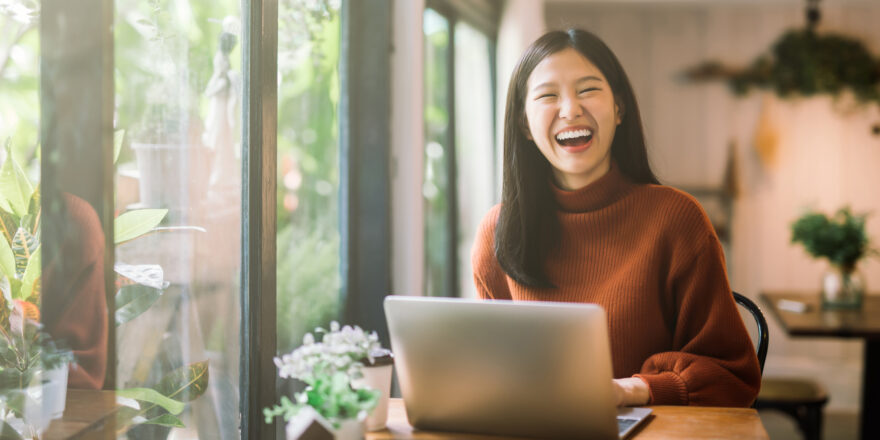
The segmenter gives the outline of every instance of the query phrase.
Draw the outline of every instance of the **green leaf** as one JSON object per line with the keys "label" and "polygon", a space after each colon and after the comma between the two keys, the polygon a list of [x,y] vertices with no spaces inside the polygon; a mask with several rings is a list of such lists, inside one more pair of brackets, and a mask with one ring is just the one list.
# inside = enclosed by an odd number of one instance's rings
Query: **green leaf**
{"label": "green leaf", "polygon": [[26,228],[33,235],[37,234],[41,209],[40,200],[40,188],[39,183],[34,190],[28,204],[27,214],[21,218],[21,226]]}
{"label": "green leaf", "polygon": [[13,237],[18,228],[19,222],[17,218],[12,214],[0,208],[0,232],[9,244],[11,245]]}
{"label": "green leaf", "polygon": [[7,158],[0,171],[0,208],[21,217],[27,213],[28,202],[33,192],[33,188],[25,173],[12,156],[11,149],[7,144]]}
{"label": "green leaf", "polygon": [[185,406],[183,402],[170,398],[151,388],[128,388],[130,389],[117,390],[116,395],[150,403],[161,407],[170,413],[176,415],[181,413]]}
{"label": "green leaf", "polygon": [[9,244],[5,239],[0,239],[0,272],[10,278],[15,277],[15,258],[12,249]]}
{"label": "green leaf", "polygon": [[113,163],[116,164],[122,147],[125,134],[125,129],[121,129],[114,132],[114,150]]}
{"label": "green leaf", "polygon": [[167,213],[168,209],[141,209],[126,212],[117,217],[114,222],[114,241],[116,245],[129,241],[149,232],[160,223]]}
{"label": "green leaf", "polygon": [[12,246],[12,250],[15,258],[16,268],[16,273],[22,277],[30,259],[39,246],[39,240],[27,230],[19,227],[13,237]]}
{"label": "green leaf", "polygon": [[10,285],[9,288],[9,297],[12,299],[20,299],[20,292],[22,283],[19,279],[13,278],[9,278],[8,281]]}
{"label": "green leaf", "polygon": [[165,426],[169,427],[173,427],[184,428],[185,426],[178,418],[173,415],[169,414],[165,414],[158,417],[143,422],[143,424],[152,424]]}
{"label": "green leaf", "polygon": [[121,287],[116,295],[115,304],[116,302],[115,320],[117,326],[132,320],[143,313],[151,307],[162,294],[162,290],[139,284],[135,284]]}
{"label": "green leaf", "polygon": [[209,375],[208,372],[209,361],[201,361],[177,369],[165,376],[155,388],[159,392],[166,396],[186,402],[191,401],[201,396],[207,389]]}
{"label": "green leaf", "polygon": [[35,281],[40,277],[41,271],[41,249],[39,246],[34,252],[28,262],[22,278],[22,287],[20,293],[21,299],[27,299],[32,293]]}

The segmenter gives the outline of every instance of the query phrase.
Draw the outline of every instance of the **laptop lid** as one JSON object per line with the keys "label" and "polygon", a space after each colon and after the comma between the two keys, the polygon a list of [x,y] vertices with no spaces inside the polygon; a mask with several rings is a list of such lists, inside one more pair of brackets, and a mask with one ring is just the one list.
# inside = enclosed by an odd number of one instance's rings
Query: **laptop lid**
{"label": "laptop lid", "polygon": [[617,413],[611,381],[612,373],[605,312],[597,305],[542,302],[466,300],[462,299],[388,296],[384,303],[399,380],[410,424],[419,429],[540,437],[575,438],[618,438]]}

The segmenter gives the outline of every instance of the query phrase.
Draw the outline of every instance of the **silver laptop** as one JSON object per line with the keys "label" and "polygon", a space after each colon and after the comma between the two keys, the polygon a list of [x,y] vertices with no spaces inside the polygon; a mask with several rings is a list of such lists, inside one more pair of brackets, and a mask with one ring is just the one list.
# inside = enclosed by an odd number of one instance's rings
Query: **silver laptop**
{"label": "silver laptop", "polygon": [[605,313],[598,305],[542,302],[485,301],[443,298],[388,296],[384,303],[399,382],[410,424],[419,429],[549,438],[569,438],[622,439],[629,435],[652,411],[647,408],[616,408],[612,380],[612,371]]}

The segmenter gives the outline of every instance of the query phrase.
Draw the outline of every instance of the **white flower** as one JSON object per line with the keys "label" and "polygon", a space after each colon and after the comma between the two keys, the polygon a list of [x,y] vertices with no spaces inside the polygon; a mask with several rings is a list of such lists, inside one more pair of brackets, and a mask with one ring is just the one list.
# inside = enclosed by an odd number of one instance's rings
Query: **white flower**
{"label": "white flower", "polygon": [[303,336],[303,345],[290,353],[274,359],[275,364],[279,369],[279,376],[283,378],[295,378],[312,384],[317,377],[331,376],[337,372],[345,372],[350,378],[359,377],[361,373],[361,359],[371,358],[370,353],[375,350],[380,348],[376,332],[366,333],[360,327],[347,325],[340,328],[339,322],[333,321],[330,325],[329,331],[318,327],[315,332],[323,335],[321,342],[316,342],[314,337],[310,332]]}

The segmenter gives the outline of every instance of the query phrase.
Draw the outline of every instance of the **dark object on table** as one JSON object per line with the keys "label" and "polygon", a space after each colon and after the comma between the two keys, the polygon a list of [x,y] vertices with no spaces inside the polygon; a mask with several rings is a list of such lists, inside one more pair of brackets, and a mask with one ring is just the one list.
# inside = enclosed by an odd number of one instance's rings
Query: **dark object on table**
{"label": "dark object on table", "polygon": [[[820,299],[817,293],[777,292],[779,293],[762,293],[761,298],[789,336],[826,337],[856,339],[865,339],[862,385],[862,397],[860,421],[860,439],[880,439],[880,418],[873,415],[880,414],[880,379],[875,372],[880,370],[880,294],[865,294],[862,310],[820,309],[819,304]],[[809,309],[801,314],[778,309],[778,301],[783,299],[802,302],[809,305]]]}

